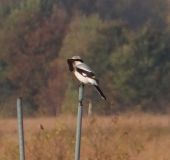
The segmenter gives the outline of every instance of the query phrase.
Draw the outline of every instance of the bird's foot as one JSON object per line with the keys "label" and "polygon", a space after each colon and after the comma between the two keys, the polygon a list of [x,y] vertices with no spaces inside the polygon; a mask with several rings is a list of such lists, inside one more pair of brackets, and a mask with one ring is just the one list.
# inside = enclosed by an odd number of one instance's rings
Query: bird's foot
{"label": "bird's foot", "polygon": [[84,83],[82,81],[79,85],[79,87],[82,86],[84,86]]}

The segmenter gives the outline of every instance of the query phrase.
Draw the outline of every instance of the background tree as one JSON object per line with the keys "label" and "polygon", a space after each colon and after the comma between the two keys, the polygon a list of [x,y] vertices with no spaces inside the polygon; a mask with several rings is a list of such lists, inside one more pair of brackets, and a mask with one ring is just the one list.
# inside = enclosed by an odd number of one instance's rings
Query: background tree
{"label": "background tree", "polygon": [[166,112],[169,107],[169,80],[170,76],[169,49],[170,36],[169,27],[169,0],[146,0],[142,1],[138,0],[119,0],[107,1],[96,0],[92,1],[88,0],[23,0],[0,0],[0,103],[1,107],[0,112],[2,116],[14,116],[16,113],[14,106],[17,96],[22,96],[24,100],[24,107],[26,115],[39,115],[43,114],[52,115],[60,114],[62,112],[75,112],[77,105],[77,95],[79,82],[75,78],[68,70],[66,60],[75,55],[80,55],[92,68],[100,80],[100,85],[109,100],[105,103],[101,99],[94,88],[90,86],[86,86],[85,91],[85,100],[84,104],[87,106],[90,99],[93,99],[93,103],[96,113],[101,113],[108,114],[118,111],[125,111],[125,108],[129,109],[136,108],[143,111],[157,111]]}
{"label": "background tree", "polygon": [[[123,50],[120,50],[112,54],[113,66],[117,71],[114,78],[115,88],[118,94],[117,99],[122,102],[126,102],[125,105],[139,105],[145,110],[149,109],[154,108],[154,110],[162,108],[160,104],[157,106],[156,104],[159,100],[160,96],[161,97],[166,99],[168,95],[167,92],[168,88],[169,88],[165,82],[169,76],[164,72],[169,73],[169,53],[168,55],[169,46],[167,45],[166,36],[156,29],[152,28],[150,27],[144,27],[138,34],[134,36],[134,38],[130,44],[126,46],[124,46]],[[121,77],[123,79],[121,82]],[[150,103],[150,106],[147,104]],[[122,84],[119,83],[122,82]]]}

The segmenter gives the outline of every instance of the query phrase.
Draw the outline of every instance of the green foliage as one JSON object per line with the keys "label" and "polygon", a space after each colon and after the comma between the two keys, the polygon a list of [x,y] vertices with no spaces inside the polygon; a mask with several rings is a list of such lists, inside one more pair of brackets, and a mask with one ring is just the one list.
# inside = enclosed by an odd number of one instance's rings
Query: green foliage
{"label": "green foliage", "polygon": [[[101,25],[98,29],[98,34],[95,41],[89,45],[88,49],[89,55],[91,58],[88,60],[90,64],[96,64],[93,66],[96,66],[96,72],[99,71],[103,76],[104,71],[102,71],[103,69],[105,70],[110,67],[109,64],[108,57],[111,53],[124,44],[127,43],[126,32],[127,28],[125,24],[123,22],[119,22],[119,21],[117,22],[112,22]],[[102,66],[100,64],[102,61]],[[102,67],[101,68],[98,69],[98,67]],[[96,57],[98,58],[95,58]]]}
{"label": "green foliage", "polygon": [[[166,42],[161,32],[149,29],[144,30],[141,35],[134,40],[133,49],[134,54],[132,56],[133,61],[131,62],[130,66],[134,68],[135,66],[135,70],[132,73],[129,80],[129,84],[133,85],[136,90],[140,90],[141,98],[144,98],[157,95],[161,90],[160,90],[163,84],[162,83],[162,71],[164,67],[162,64],[166,64],[169,60],[168,59],[168,55],[166,52]],[[143,79],[142,83],[139,79]],[[133,83],[132,81],[133,78]]]}
{"label": "green foliage", "polygon": [[100,0],[94,0],[93,3],[89,0],[87,0],[85,4],[84,2],[83,5],[80,5],[81,10],[87,15],[95,13],[98,13],[103,20],[117,20],[121,19],[127,21],[128,25],[132,28],[140,28],[149,21],[154,25],[161,27],[159,28],[163,28],[166,26],[167,20],[167,16],[169,13],[168,5],[169,7],[169,1],[167,0],[164,1],[160,0],[142,0],[144,1],[138,0],[104,0],[106,1]]}
{"label": "green foliage", "polygon": [[78,86],[76,91],[76,89],[75,89],[71,83],[69,83],[68,87],[65,93],[65,96],[64,101],[61,108],[62,109],[62,113],[67,113],[71,114],[69,113],[75,114],[77,113],[78,99]]}
{"label": "green foliage", "polygon": [[[137,34],[132,33],[124,22],[119,21],[116,23],[106,23],[98,29],[98,35],[95,41],[90,45],[88,49],[90,58],[87,61],[93,66],[96,73],[100,78],[106,82],[108,87],[104,89],[104,92],[109,93],[110,99],[114,99],[114,103],[119,106],[119,109],[123,109],[131,106],[141,105],[141,110],[150,110],[155,104],[155,102],[158,102],[160,97],[164,97],[165,99],[168,97],[167,92],[168,87],[165,83],[166,79],[168,78],[164,71],[168,72],[169,68],[169,56],[168,52],[169,48],[167,44],[167,39],[165,34],[162,33],[157,29],[149,25],[140,30]],[[105,77],[110,78],[109,81]],[[157,107],[158,111],[159,109],[158,105]],[[108,107],[105,108],[108,110]],[[103,88],[102,84],[100,84]]]}
{"label": "green foliage", "polygon": [[[98,15],[92,15],[88,17],[85,16],[78,13],[77,13],[72,21],[69,26],[69,28],[67,31],[67,33],[64,39],[62,48],[60,52],[60,56],[65,59],[64,60],[75,55],[79,55],[84,56],[88,55],[88,46],[96,39],[97,33],[97,29],[100,25],[102,23]],[[89,38],[90,36],[90,40]]]}
{"label": "green foliage", "polygon": [[[114,100],[113,99],[113,96],[115,91],[113,87],[114,86],[113,82],[115,78],[114,75],[116,70],[117,70],[114,66],[113,62],[111,61],[112,59],[112,52],[114,52],[118,50],[123,45],[127,43],[128,43],[127,36],[128,29],[125,23],[121,21],[117,21],[115,22],[105,23],[99,27],[98,31],[98,35],[95,42],[91,43],[88,49],[89,55],[89,59],[87,60],[92,67],[93,65],[93,68],[92,68],[95,72],[97,77],[99,77],[99,83],[102,89],[110,101]],[[99,99],[99,97],[95,92],[96,97],[98,97]],[[109,107],[106,107],[107,111]],[[101,83],[100,81],[101,78]]]}
{"label": "green foliage", "polygon": [[162,72],[169,69],[169,56],[167,51],[169,47],[167,46],[166,39],[165,35],[159,32],[158,30],[149,27],[143,29],[139,34],[135,36],[131,43],[128,45],[123,46],[123,48],[117,51],[112,54],[112,59],[114,70],[116,71],[114,77],[114,85],[117,93],[117,98],[119,101],[126,102],[132,104],[141,103],[147,99],[152,99],[153,102],[159,95],[164,97],[167,92],[167,87],[163,79],[167,79],[167,75]]}
{"label": "green foliage", "polygon": [[[36,0],[36,4],[32,1],[27,1],[21,4],[20,8],[14,9],[6,21],[4,25],[4,29],[2,33],[1,41],[2,49],[2,55],[3,61],[7,64],[8,70],[7,77],[12,83],[15,89],[16,96],[23,96],[25,101],[25,105],[30,108],[31,112],[28,112],[28,114],[37,109],[42,105],[42,107],[46,106],[47,108],[47,103],[51,103],[51,97],[45,96],[45,93],[49,93],[49,89],[52,85],[55,90],[56,83],[54,87],[53,80],[47,76],[53,76],[60,67],[58,65],[55,72],[51,66],[52,61],[58,56],[58,51],[60,50],[62,38],[64,33],[66,23],[66,16],[64,15],[64,11],[54,9],[49,18],[44,18],[39,9],[40,2]],[[60,98],[57,99],[58,103],[58,109],[62,96],[63,95],[59,95]],[[55,114],[55,112],[49,111],[50,114]],[[60,72],[56,75],[59,76]],[[44,99],[41,97],[46,97]]]}
{"label": "green foliage", "polygon": [[[85,88],[85,105],[91,98],[97,112],[111,113],[111,111],[127,108],[134,106],[143,110],[154,110],[153,106],[165,111],[168,106],[170,92],[169,88],[170,68],[169,56],[168,54],[170,49],[168,45],[169,41],[168,25],[169,21],[169,12],[168,7],[169,1],[153,0],[136,1],[130,0],[126,1],[122,0],[106,1],[97,0],[91,1],[65,0],[61,1],[57,0],[26,0],[22,1],[2,0],[0,3],[0,88],[0,105],[3,105],[1,112],[3,114],[9,110],[12,112],[16,109],[12,105],[18,96],[24,97],[25,111],[28,115],[35,115],[34,111],[45,112],[45,114],[56,115],[63,111],[75,112],[77,105],[78,80],[71,80],[66,60],[75,55],[79,55],[89,64],[96,74],[99,79],[101,88],[108,98],[108,102],[99,101],[100,96],[96,94],[96,90],[90,86]],[[114,109],[110,108],[114,103]],[[9,115],[16,115],[13,112]],[[70,103],[73,107],[69,108]]]}

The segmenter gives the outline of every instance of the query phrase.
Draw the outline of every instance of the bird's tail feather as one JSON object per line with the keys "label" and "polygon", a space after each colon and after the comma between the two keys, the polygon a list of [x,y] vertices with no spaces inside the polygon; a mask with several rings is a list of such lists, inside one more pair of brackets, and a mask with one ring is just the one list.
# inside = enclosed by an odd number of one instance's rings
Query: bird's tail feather
{"label": "bird's tail feather", "polygon": [[100,86],[94,85],[96,89],[99,93],[103,99],[107,100],[105,96],[99,87]]}

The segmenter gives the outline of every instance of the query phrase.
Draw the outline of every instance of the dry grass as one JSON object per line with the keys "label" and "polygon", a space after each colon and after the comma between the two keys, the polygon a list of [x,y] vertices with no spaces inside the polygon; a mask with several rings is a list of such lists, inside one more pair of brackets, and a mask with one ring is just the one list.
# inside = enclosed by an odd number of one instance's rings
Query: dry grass
{"label": "dry grass", "polygon": [[[169,150],[170,144],[170,116],[142,114],[125,114],[125,115],[102,117],[97,116],[91,117],[83,117],[82,139],[81,150],[81,160],[144,160],[169,160],[170,158]],[[76,124],[76,117],[68,115],[66,116],[62,116],[55,118],[44,118],[24,119],[25,142],[26,160],[63,160],[74,159]],[[19,160],[18,145],[18,140],[17,119],[0,119],[0,159],[7,160]],[[43,125],[44,130],[39,129],[39,124]]]}

